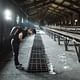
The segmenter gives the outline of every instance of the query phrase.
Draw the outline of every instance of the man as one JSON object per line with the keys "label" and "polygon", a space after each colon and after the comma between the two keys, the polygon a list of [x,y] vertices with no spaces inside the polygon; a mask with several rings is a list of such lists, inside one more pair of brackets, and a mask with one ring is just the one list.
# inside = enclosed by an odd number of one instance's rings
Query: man
{"label": "man", "polygon": [[13,27],[10,34],[10,36],[15,28],[15,32],[14,32],[11,40],[12,50],[14,54],[14,61],[16,68],[21,69],[22,69],[22,64],[20,64],[18,59],[19,51],[19,46],[21,41],[22,43],[23,35],[23,31],[18,25],[17,27]]}
{"label": "man", "polygon": [[18,59],[19,53],[19,48],[20,44],[25,37],[29,34],[30,36],[32,33],[32,29],[28,28],[27,31],[27,32],[23,30],[19,27],[14,27],[16,28],[13,27],[10,34],[10,36],[13,31],[15,28],[15,31],[13,35],[13,38],[11,40],[12,49],[14,54],[14,62],[17,69],[23,69],[22,64],[21,65]]}

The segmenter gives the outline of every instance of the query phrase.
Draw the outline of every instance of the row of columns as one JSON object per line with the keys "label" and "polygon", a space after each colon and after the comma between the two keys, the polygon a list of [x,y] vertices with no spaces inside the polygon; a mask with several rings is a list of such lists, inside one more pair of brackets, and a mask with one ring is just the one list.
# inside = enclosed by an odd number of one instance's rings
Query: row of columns
{"label": "row of columns", "polygon": [[68,14],[70,15],[60,17],[58,20],[58,22],[56,22],[56,25],[69,26],[79,26],[80,24],[80,14],[74,13],[72,14]]}

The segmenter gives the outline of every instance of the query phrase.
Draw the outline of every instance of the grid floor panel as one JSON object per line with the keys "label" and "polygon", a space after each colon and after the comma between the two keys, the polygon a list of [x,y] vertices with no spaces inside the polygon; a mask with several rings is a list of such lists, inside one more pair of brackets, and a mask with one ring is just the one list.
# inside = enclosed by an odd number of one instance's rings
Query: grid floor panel
{"label": "grid floor panel", "polygon": [[48,72],[49,70],[48,69],[47,60],[46,59],[48,58],[46,58],[44,46],[40,35],[38,34],[36,34],[35,37],[32,49],[30,59],[28,68],[28,72]]}

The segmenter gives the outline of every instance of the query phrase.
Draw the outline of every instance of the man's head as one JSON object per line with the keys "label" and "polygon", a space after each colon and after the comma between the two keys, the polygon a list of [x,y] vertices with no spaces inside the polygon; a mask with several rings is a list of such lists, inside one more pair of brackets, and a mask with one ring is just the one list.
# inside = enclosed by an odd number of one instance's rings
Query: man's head
{"label": "man's head", "polygon": [[28,28],[27,31],[28,34],[32,34],[33,33],[31,28]]}

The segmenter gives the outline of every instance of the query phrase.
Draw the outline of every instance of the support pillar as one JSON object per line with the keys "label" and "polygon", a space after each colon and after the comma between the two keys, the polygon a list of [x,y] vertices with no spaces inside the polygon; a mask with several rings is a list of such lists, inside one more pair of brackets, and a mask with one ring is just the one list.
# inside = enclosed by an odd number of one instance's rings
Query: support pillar
{"label": "support pillar", "polygon": [[58,34],[57,38],[58,36],[58,45],[60,45],[60,36]]}
{"label": "support pillar", "polygon": [[65,51],[68,51],[68,43],[67,38],[65,39],[64,40]]}

